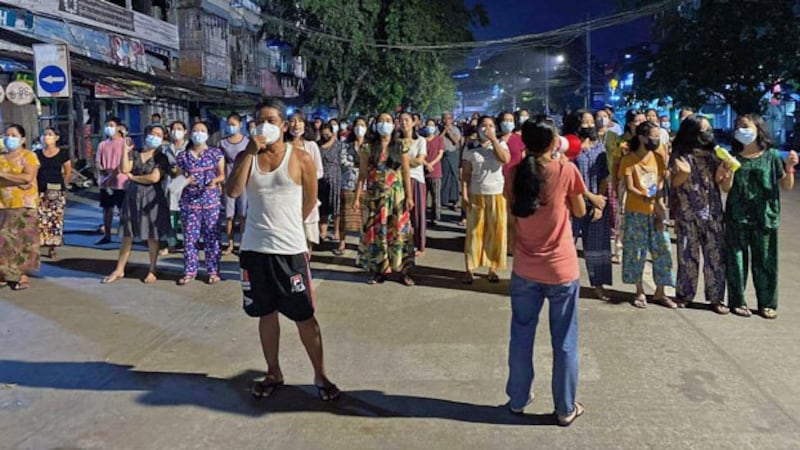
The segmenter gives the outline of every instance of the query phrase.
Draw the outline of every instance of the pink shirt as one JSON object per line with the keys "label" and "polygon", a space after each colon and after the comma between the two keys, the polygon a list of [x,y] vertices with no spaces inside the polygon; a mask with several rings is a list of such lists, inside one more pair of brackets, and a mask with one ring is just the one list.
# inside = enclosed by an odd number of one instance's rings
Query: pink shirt
{"label": "pink shirt", "polygon": [[511,157],[510,161],[503,166],[503,173],[507,185],[512,181],[509,178],[511,170],[523,160],[523,152],[525,149],[525,145],[522,140],[520,134],[512,133],[507,143]]}
{"label": "pink shirt", "polygon": [[[574,242],[570,218],[571,213],[568,206],[569,197],[583,194],[587,189],[576,166],[564,160],[557,160],[549,163],[544,168],[545,181],[544,190],[541,195],[542,203],[534,213],[524,218],[514,217],[513,221],[516,231],[513,271],[518,275],[529,280],[550,285],[561,285],[580,279],[579,262]],[[510,183],[506,191],[507,196],[512,199]]]}
{"label": "pink shirt", "polygon": [[[112,139],[103,141],[99,144],[96,156],[96,161],[98,169],[111,170],[109,171],[117,170],[121,163],[124,150],[124,139],[120,137],[116,137]],[[103,175],[101,171],[100,180],[100,186],[104,188],[108,187],[115,190],[124,190],[126,186],[127,178],[125,174],[120,173]]]}

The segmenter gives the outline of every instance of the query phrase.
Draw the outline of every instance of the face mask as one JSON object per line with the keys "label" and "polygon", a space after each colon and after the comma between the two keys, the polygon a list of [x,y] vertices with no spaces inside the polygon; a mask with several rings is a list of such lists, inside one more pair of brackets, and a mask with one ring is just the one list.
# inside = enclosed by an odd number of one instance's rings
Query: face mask
{"label": "face mask", "polygon": [[254,130],[255,135],[264,136],[266,139],[266,144],[271,145],[278,141],[281,136],[281,132],[279,127],[267,122],[264,122],[256,127],[255,132]]}
{"label": "face mask", "polygon": [[749,128],[738,128],[734,134],[734,138],[743,145],[748,145],[755,141],[757,137],[757,133]]}
{"label": "face mask", "polygon": [[394,124],[387,122],[379,122],[376,128],[378,133],[382,136],[387,136],[391,135],[394,129]]}
{"label": "face mask", "polygon": [[661,122],[661,128],[666,130],[670,130],[671,126],[670,122]]}
{"label": "face mask", "polygon": [[331,140],[333,136],[331,135],[324,135],[322,136],[321,137],[321,142],[325,143]]}
{"label": "face mask", "polygon": [[171,132],[172,139],[176,141],[182,141],[185,135],[185,131],[183,130],[178,130],[176,129]]}
{"label": "face mask", "polygon": [[712,129],[708,129],[699,133],[698,141],[702,147],[714,146],[715,142],[715,135]]}
{"label": "face mask", "polygon": [[104,132],[105,130],[105,135],[110,138],[111,137],[113,137],[116,133],[116,127],[112,126],[106,126]]}
{"label": "face mask", "polygon": [[595,127],[580,127],[577,132],[577,136],[582,140],[589,139],[593,141],[597,141],[597,132]]}
{"label": "face mask", "polygon": [[331,127],[334,134],[338,133],[339,131],[339,127],[338,125],[334,125]]}
{"label": "face mask", "polygon": [[159,148],[162,144],[163,142],[163,138],[158,136],[152,135],[148,135],[145,140],[145,146],[150,149],[155,149]]}
{"label": "face mask", "polygon": [[514,122],[509,121],[505,121],[501,123],[501,130],[506,134],[511,132],[514,130],[515,126]]}
{"label": "face mask", "polygon": [[297,130],[293,130],[289,133],[294,137],[298,137],[303,135],[304,133],[303,131]]}
{"label": "face mask", "polygon": [[600,117],[597,122],[600,128],[604,128],[608,126],[610,121],[609,119],[605,117]]}
{"label": "face mask", "polygon": [[21,145],[21,139],[22,138],[9,136],[4,138],[4,144],[5,148],[9,151],[13,151],[18,149]]}
{"label": "face mask", "polygon": [[197,131],[192,133],[191,137],[194,144],[196,144],[201,145],[206,143],[208,139],[208,133],[203,131]]}
{"label": "face mask", "polygon": [[528,121],[529,119],[529,117],[527,116],[521,116],[520,115],[519,120],[520,125]]}
{"label": "face mask", "polygon": [[342,130],[347,130],[348,128],[348,124],[344,123],[340,125]]}
{"label": "face mask", "polygon": [[434,136],[436,132],[437,128],[434,126],[428,126],[426,129],[428,136]]}
{"label": "face mask", "polygon": [[240,127],[239,126],[231,125],[227,125],[226,130],[228,135],[234,135],[238,133]]}
{"label": "face mask", "polygon": [[660,145],[660,139],[647,139],[645,142],[644,147],[649,151],[655,151]]}
{"label": "face mask", "polygon": [[354,130],[357,137],[364,137],[366,134],[367,129],[363,126],[356,126]]}
{"label": "face mask", "polygon": [[486,140],[486,128],[484,127],[480,128],[479,127],[478,133],[479,139],[482,140]]}

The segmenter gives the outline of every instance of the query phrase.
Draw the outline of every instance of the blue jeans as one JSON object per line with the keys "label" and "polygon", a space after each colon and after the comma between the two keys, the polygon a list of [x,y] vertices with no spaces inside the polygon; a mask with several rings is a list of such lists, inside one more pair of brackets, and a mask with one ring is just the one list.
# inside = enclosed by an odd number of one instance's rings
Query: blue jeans
{"label": "blue jeans", "polygon": [[556,413],[561,416],[567,416],[574,411],[579,369],[578,346],[577,301],[579,297],[580,286],[578,280],[562,285],[549,285],[531,281],[514,274],[511,280],[511,296],[512,316],[509,349],[509,375],[506,391],[510,398],[509,407],[514,408],[523,408],[528,401],[532,384],[534,379],[533,354],[534,341],[540,313],[546,297],[550,302],[549,313],[551,340],[553,350],[552,391]]}

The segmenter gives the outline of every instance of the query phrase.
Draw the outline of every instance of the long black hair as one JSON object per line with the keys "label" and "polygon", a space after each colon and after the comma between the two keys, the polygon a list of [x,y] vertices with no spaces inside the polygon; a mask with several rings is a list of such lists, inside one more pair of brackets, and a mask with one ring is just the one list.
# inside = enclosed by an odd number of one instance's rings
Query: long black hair
{"label": "long black hair", "polygon": [[690,154],[696,149],[705,147],[705,143],[701,142],[702,126],[702,122],[706,118],[693,115],[685,118],[680,124],[679,129],[673,142],[673,151],[676,156],[684,156]]}
{"label": "long black hair", "polygon": [[628,142],[628,152],[636,152],[640,148],[641,144],[639,140],[639,136],[645,137],[649,139],[650,131],[655,128],[659,128],[658,126],[648,121],[645,121],[638,125],[636,129],[634,134]]}
{"label": "long black hair", "polygon": [[[643,111],[636,109],[631,109],[626,112],[625,117],[625,126],[623,134],[630,131],[630,125],[635,121],[636,117],[640,115],[644,115]],[[630,151],[635,151],[634,149]]]}
{"label": "long black hair", "polygon": [[552,149],[552,145],[558,134],[552,121],[546,120],[533,122],[529,121],[521,125],[522,139],[527,149],[526,156],[517,167],[513,182],[513,201],[511,207],[512,215],[519,217],[527,217],[535,213],[539,207],[543,205],[541,197],[545,181],[542,164],[537,159]]}
{"label": "long black hair", "polygon": [[[370,148],[369,162],[370,166],[376,166],[379,164],[382,148],[381,142],[383,137],[377,131],[377,125],[381,116],[386,115],[392,118],[392,125],[394,126],[394,120],[390,114],[386,113],[381,113],[376,116],[376,120],[375,122],[376,126],[375,130],[368,133],[366,140],[369,144]],[[396,129],[394,129],[390,136],[391,136],[391,140],[388,146],[389,149],[397,145],[402,145],[400,141],[400,132]]]}
{"label": "long black hair", "polygon": [[582,127],[583,117],[586,114],[592,114],[590,110],[581,108],[573,112],[565,117],[564,123],[562,129],[562,133],[565,135],[569,134],[573,134],[577,135],[580,128]]}
{"label": "long black hair", "polygon": [[[749,119],[754,124],[757,129],[758,136],[757,134],[756,142],[760,149],[763,151],[770,149],[773,145],[772,137],[769,131],[767,124],[761,116],[757,114],[746,114],[737,118],[736,123],[737,123],[742,119]],[[734,154],[738,154],[744,149],[744,145],[737,140],[733,138],[732,149]]]}

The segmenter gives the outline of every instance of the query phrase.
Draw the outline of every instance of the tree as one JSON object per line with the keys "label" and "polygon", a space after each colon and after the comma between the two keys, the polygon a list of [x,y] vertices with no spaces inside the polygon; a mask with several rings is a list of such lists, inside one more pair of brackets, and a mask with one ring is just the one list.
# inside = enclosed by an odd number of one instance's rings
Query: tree
{"label": "tree", "polygon": [[[716,96],[725,101],[738,113],[757,112],[761,109],[760,100],[775,83],[800,78],[800,41],[796,38],[800,14],[794,0],[775,0],[768,2],[753,0],[692,0],[682,2],[656,17],[653,28],[657,46],[657,52],[648,67],[644,68],[640,94],[651,97],[672,96],[676,103],[700,106]],[[629,2],[625,6],[646,3],[641,0]]]}
{"label": "tree", "polygon": [[269,0],[265,6],[269,16],[276,16],[305,28],[303,32],[280,24],[267,17],[264,28],[265,33],[278,36],[291,45],[307,60],[309,77],[314,90],[314,98],[317,102],[334,104],[339,108],[341,116],[346,117],[355,111],[393,111],[397,106],[405,105],[426,113],[437,112],[454,105],[455,88],[446,65],[448,60],[440,53],[378,48],[375,44],[437,44],[471,40],[470,24],[485,25],[488,21],[486,13],[482,6],[468,8],[459,0],[357,0],[344,2],[332,0]]}

